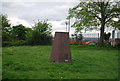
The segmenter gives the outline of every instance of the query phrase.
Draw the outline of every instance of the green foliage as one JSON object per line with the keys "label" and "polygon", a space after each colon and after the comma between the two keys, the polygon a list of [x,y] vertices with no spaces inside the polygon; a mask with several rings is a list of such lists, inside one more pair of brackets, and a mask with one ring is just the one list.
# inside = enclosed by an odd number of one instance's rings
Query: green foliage
{"label": "green foliage", "polygon": [[36,23],[35,24],[33,27],[33,30],[40,32],[40,33],[51,34],[51,29],[52,31],[51,27],[52,29],[52,25],[46,21],[41,22],[43,21]]}
{"label": "green foliage", "polygon": [[111,35],[111,33],[106,33],[108,34],[104,33],[104,38],[105,40],[109,40],[109,39]]}
{"label": "green foliage", "polygon": [[[43,33],[42,35],[41,33],[37,31],[33,31],[32,34],[31,40],[29,40],[29,43],[33,45],[41,45],[50,44],[52,39],[52,37],[51,36],[47,36],[47,34]],[[34,40],[33,41],[33,39],[34,39]]]}
{"label": "green foliage", "polygon": [[114,21],[110,24],[117,29],[119,29],[120,31],[120,19],[118,21]]}
{"label": "green foliage", "polygon": [[3,57],[2,63],[3,73],[2,78],[5,79],[117,79],[118,77],[118,50],[115,49],[110,46],[100,47],[96,46],[80,45],[72,45],[71,47],[72,59],[72,63],[57,63],[51,62],[49,61],[52,48],[51,46],[24,46],[14,47],[16,46],[10,47],[4,47],[2,48],[3,52],[2,59]]}
{"label": "green foliage", "polygon": [[110,26],[113,21],[113,18],[118,18],[120,15],[120,8],[117,7],[117,3],[115,2],[111,2],[108,0],[109,1],[104,1],[98,2],[100,1],[95,2],[91,1],[83,2],[81,2],[76,6],[71,9],[69,9],[69,14],[68,18],[76,18],[76,20],[73,25],[73,27],[76,27],[76,30],[80,31],[84,29],[86,30],[99,29],[100,29],[100,37],[99,46],[103,46],[104,44],[104,33],[106,26]]}
{"label": "green foliage", "polygon": [[0,28],[1,31],[2,29],[2,40],[5,41],[10,41],[11,40],[10,35],[11,26],[10,28],[11,24],[9,22],[8,18],[7,20],[7,15],[0,15],[0,19],[1,23],[0,24],[2,27],[3,28]]}
{"label": "green foliage", "polygon": [[3,47],[6,46],[12,46],[10,41],[2,41],[2,45]]}
{"label": "green foliage", "polygon": [[9,33],[3,32],[2,33],[2,41],[10,41],[11,39],[11,37]]}
{"label": "green foliage", "polygon": [[25,28],[25,25],[24,27],[21,23],[20,25],[14,26],[10,29],[12,30],[6,31],[6,30],[2,32],[2,38],[3,42],[2,40],[2,46],[15,46],[26,45],[26,39],[25,41],[26,38],[27,28]]}
{"label": "green foliage", "polygon": [[26,33],[27,31],[25,27],[25,25],[24,27],[21,23],[20,25],[14,26],[13,25],[12,29],[11,33],[12,31],[12,36],[14,40],[25,40],[26,39],[25,36],[26,38]]}
{"label": "green foliage", "polygon": [[2,26],[3,24],[2,29],[2,39],[3,43],[2,41],[2,46],[14,46],[27,45],[25,44],[30,45],[40,45],[51,44],[52,37],[51,32],[52,29],[50,28],[52,27],[50,23],[47,23],[47,21],[40,22],[36,23],[35,24],[33,27],[34,28],[27,28],[21,24],[11,27],[10,28],[9,20],[7,20],[7,16],[5,15],[1,15],[0,18],[2,21]]}
{"label": "green foliage", "polygon": [[72,35],[76,37],[75,38],[76,42],[78,42],[82,41],[83,37],[82,33],[77,33],[77,32],[74,34]]}
{"label": "green foliage", "polygon": [[[83,29],[93,29],[94,27],[99,25],[101,23],[96,19],[98,18],[94,18],[94,14],[92,13],[94,13],[94,9],[92,8],[90,7],[92,7],[92,3],[80,2],[78,5],[73,8],[69,10],[69,15],[70,13],[69,17],[71,18],[75,17],[73,18],[76,18],[76,21],[73,25],[73,27],[77,27],[77,30],[81,31]],[[96,5],[95,8],[98,8]],[[88,11],[91,10],[91,12]]]}
{"label": "green foliage", "polygon": [[120,50],[120,43],[117,44],[113,47],[116,48],[119,50]]}
{"label": "green foliage", "polygon": [[52,37],[51,32],[51,26],[52,28],[51,24],[47,23],[47,21],[43,21],[45,22],[39,22],[34,25],[36,26],[33,26],[33,30],[29,36],[27,37],[29,37],[28,42],[28,44],[35,45],[40,45],[51,44]]}
{"label": "green foliage", "polygon": [[118,18],[118,15],[120,15],[120,9],[118,8],[117,7],[117,3],[109,2],[95,2],[90,1],[86,2],[81,2],[77,5],[74,7],[70,9],[69,10],[69,14],[68,18],[76,18],[76,20],[74,24],[73,23],[73,27],[76,27],[78,31],[79,30],[86,29],[86,30],[89,29],[87,30],[91,29],[89,30],[94,29],[100,29],[99,26],[100,25],[104,22],[106,24],[107,24],[112,21],[113,18]]}
{"label": "green foliage", "polygon": [[7,15],[0,15],[0,19],[2,20],[2,31],[7,32],[11,29],[10,25],[11,25],[9,22],[8,18],[7,20]]}
{"label": "green foliage", "polygon": [[16,41],[3,41],[2,44],[3,47],[8,46],[18,46],[27,45],[27,44],[26,40],[18,40]]}

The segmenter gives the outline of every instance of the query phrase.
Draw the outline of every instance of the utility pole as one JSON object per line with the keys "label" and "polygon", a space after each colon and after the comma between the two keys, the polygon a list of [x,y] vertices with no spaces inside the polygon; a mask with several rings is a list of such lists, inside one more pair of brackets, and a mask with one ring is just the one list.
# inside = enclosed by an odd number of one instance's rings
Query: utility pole
{"label": "utility pole", "polygon": [[69,23],[68,32],[70,32],[70,17],[69,19]]}
{"label": "utility pole", "polygon": [[67,31],[67,27],[68,23],[69,22],[65,21],[66,27],[66,33]]}

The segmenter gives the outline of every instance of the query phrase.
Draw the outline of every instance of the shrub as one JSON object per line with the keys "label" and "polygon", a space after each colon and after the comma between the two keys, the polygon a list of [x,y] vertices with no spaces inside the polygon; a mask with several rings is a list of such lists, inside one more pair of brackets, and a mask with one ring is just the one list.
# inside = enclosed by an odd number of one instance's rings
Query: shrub
{"label": "shrub", "polygon": [[18,41],[14,41],[12,42],[12,46],[17,46],[26,45],[26,41],[24,40],[20,40]]}
{"label": "shrub", "polygon": [[2,41],[2,45],[3,47],[8,46],[12,46],[10,41]]}
{"label": "shrub", "polygon": [[119,49],[120,51],[120,43],[119,43],[114,46],[112,47]]}
{"label": "shrub", "polygon": [[17,46],[26,45],[26,41],[24,40],[20,40],[18,41],[3,41],[2,44],[3,47],[8,46]]}
{"label": "shrub", "polygon": [[34,31],[33,30],[32,35],[28,40],[27,38],[27,44],[30,45],[44,45],[51,44],[52,40],[52,36],[48,35],[44,33],[39,33],[38,31]]}

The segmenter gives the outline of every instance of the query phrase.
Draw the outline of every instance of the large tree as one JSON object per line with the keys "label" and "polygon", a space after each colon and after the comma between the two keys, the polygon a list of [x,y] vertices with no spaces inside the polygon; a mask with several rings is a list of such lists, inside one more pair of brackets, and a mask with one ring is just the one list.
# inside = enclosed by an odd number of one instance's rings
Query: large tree
{"label": "large tree", "polygon": [[9,22],[8,18],[7,20],[7,15],[0,15],[0,20],[1,22],[0,23],[1,27],[0,25],[0,30],[2,30],[2,40],[5,41],[10,41],[10,36],[11,26],[10,28],[11,24]]}
{"label": "large tree", "polygon": [[113,20],[113,18],[118,18],[118,17],[120,14],[120,8],[118,8],[117,2],[110,2],[110,0],[106,1],[99,1],[101,0],[94,2],[93,1],[81,2],[77,5],[71,9],[69,9],[69,14],[68,18],[76,18],[76,21],[74,22],[73,27],[76,27],[77,30],[88,29],[92,29],[99,28],[100,30],[100,37],[99,46],[103,46],[104,44],[104,34],[105,28],[106,26],[110,26]]}

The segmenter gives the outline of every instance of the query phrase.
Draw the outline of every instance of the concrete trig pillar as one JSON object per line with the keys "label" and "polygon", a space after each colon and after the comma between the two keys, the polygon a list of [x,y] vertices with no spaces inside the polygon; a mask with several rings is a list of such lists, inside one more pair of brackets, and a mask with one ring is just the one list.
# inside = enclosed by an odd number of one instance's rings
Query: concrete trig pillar
{"label": "concrete trig pillar", "polygon": [[71,62],[72,61],[71,57],[71,53],[69,41],[70,41],[69,38],[69,33],[67,32],[55,32],[55,36],[53,42],[52,52],[51,57],[51,61],[56,62]]}

